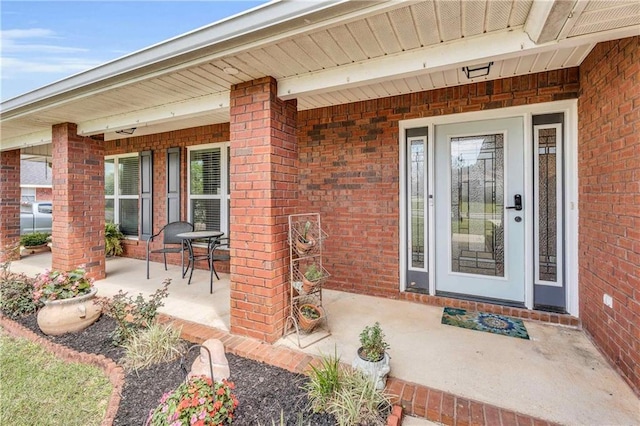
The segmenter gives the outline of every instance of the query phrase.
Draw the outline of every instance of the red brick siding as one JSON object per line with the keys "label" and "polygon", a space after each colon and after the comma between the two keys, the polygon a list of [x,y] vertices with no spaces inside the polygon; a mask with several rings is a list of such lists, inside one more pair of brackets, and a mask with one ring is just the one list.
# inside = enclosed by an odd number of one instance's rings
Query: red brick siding
{"label": "red brick siding", "polygon": [[20,150],[12,150],[0,152],[0,262],[19,259],[20,223]]}
{"label": "red brick siding", "polygon": [[273,78],[268,77],[232,86],[230,99],[231,111],[231,298],[231,332],[254,337],[271,343],[281,337],[288,304],[287,288],[288,274],[287,215],[296,212],[297,184],[296,101],[285,102],[277,98],[276,82]]}
{"label": "red brick siding", "polygon": [[53,162],[52,173],[54,192],[52,242],[52,269],[68,271],[84,264],[88,276],[98,279],[105,277],[104,235],[104,211],[105,207],[104,190],[104,152],[103,141],[77,135],[77,125],[70,123],[53,125],[52,134]]}
{"label": "red brick siding", "polygon": [[329,234],[326,244],[325,266],[332,275],[327,286],[341,290],[388,297],[399,297],[399,171],[398,120],[435,116],[576,98],[578,94],[578,68],[572,68],[461,86],[298,112],[299,168],[300,189],[299,212],[320,212],[324,230]]}
{"label": "red brick siding", "polygon": [[[181,147],[181,218],[186,221],[188,217],[187,186],[187,170],[188,166],[187,147],[203,144],[229,141],[229,123],[224,123],[136,137],[109,141],[105,142],[105,155],[114,155],[138,152],[149,150],[153,151],[153,209],[154,213],[153,222],[154,233],[158,232],[167,222],[166,187],[166,157],[168,148]],[[126,256],[145,260],[146,254],[146,241],[138,240],[126,240],[124,246]],[[180,257],[176,254],[168,254],[168,263],[180,264]],[[218,271],[228,272],[228,265],[225,261],[215,265]],[[162,261],[162,254],[153,254],[150,259],[158,262]],[[152,244],[153,249],[160,248],[161,244],[160,240]]]}
{"label": "red brick siding", "polygon": [[[640,37],[635,37],[598,44],[580,67],[579,130],[579,205],[580,209],[579,236],[580,315],[585,329],[605,354],[622,373],[636,392],[640,393],[640,114]],[[613,310],[602,303],[605,293],[613,297]]]}
{"label": "red brick siding", "polygon": [[38,202],[43,201],[51,201],[52,199],[52,192],[53,192],[52,188],[36,188],[36,197],[35,197]]}

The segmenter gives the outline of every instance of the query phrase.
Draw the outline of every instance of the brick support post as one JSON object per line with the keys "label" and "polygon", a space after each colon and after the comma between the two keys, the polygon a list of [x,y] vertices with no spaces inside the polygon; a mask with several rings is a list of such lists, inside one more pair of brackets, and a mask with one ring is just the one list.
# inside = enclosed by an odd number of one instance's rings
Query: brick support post
{"label": "brick support post", "polygon": [[98,279],[105,278],[104,226],[105,222],[104,174],[104,141],[77,135],[77,126],[72,123],[53,125],[53,202],[52,269],[69,271],[83,264],[89,276]]}
{"label": "brick support post", "polygon": [[13,150],[9,151],[0,152],[0,262],[15,260],[19,260],[20,222],[20,201],[21,197],[20,182],[20,150]]}
{"label": "brick support post", "polygon": [[282,336],[288,303],[288,268],[287,215],[294,213],[297,205],[297,152],[296,129],[297,106],[295,101],[282,101],[276,97],[276,80],[268,77],[233,86],[231,90],[230,137],[231,141],[231,239],[232,243],[231,260],[231,333],[254,337],[272,343]]}

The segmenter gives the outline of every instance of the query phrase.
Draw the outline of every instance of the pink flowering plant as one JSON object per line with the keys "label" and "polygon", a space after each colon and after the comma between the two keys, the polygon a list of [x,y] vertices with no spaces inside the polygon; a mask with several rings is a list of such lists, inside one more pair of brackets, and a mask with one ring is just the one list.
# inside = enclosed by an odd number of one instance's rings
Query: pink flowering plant
{"label": "pink flowering plant", "polygon": [[93,279],[86,277],[86,273],[84,269],[80,267],[68,272],[46,270],[42,273],[37,275],[34,284],[34,288],[33,297],[35,302],[67,299],[86,294],[90,292],[93,286]]}
{"label": "pink flowering plant", "polygon": [[196,376],[181,384],[172,392],[163,395],[157,408],[151,411],[146,423],[147,426],[185,426],[189,425],[198,426],[231,424],[234,417],[234,412],[238,404],[238,400],[232,391],[235,387],[233,382],[225,380],[213,382],[208,376]]}

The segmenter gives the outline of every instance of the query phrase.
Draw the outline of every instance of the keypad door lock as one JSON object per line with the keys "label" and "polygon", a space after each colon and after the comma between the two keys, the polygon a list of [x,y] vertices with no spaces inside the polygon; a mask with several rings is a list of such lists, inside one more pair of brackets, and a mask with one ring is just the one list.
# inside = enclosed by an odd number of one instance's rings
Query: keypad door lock
{"label": "keypad door lock", "polygon": [[506,209],[513,209],[517,211],[521,211],[523,209],[522,204],[522,196],[519,194],[515,194],[514,197],[514,204],[515,205],[506,207]]}

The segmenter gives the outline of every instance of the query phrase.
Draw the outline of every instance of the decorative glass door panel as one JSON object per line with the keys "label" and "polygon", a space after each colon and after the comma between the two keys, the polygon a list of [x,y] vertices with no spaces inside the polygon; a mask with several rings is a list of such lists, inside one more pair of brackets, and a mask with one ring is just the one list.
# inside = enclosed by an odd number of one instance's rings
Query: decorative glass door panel
{"label": "decorative glass door panel", "polygon": [[489,134],[466,137],[454,137],[450,139],[451,159],[451,209],[452,213],[451,228],[451,272],[504,277],[504,234],[502,225],[504,218],[504,134]]}
{"label": "decorative glass door panel", "polygon": [[513,204],[518,194],[520,206],[524,189],[523,130],[523,118],[518,117],[435,126],[435,225],[436,291],[442,293],[452,293],[518,302],[524,302],[524,261],[525,209],[517,210]]}
{"label": "decorative glass door panel", "polygon": [[410,183],[409,187],[410,193],[410,229],[411,265],[412,268],[426,269],[425,256],[426,247],[425,240],[425,227],[426,223],[425,218],[425,185],[425,162],[426,156],[424,139],[417,139],[410,140]]}
{"label": "decorative glass door panel", "polygon": [[429,289],[429,281],[428,212],[428,157],[427,128],[410,130],[411,135],[407,136],[406,153],[407,164],[406,171],[407,229],[406,233],[407,245],[406,251],[407,256],[405,288],[409,291],[427,293]]}
{"label": "decorative glass door panel", "polygon": [[562,211],[562,147],[559,143],[561,130],[560,124],[547,125],[534,127],[534,167],[535,171],[534,192],[536,196],[536,221],[534,225],[535,233],[535,284],[562,286],[562,275],[557,272],[562,269],[562,223],[560,219]]}

